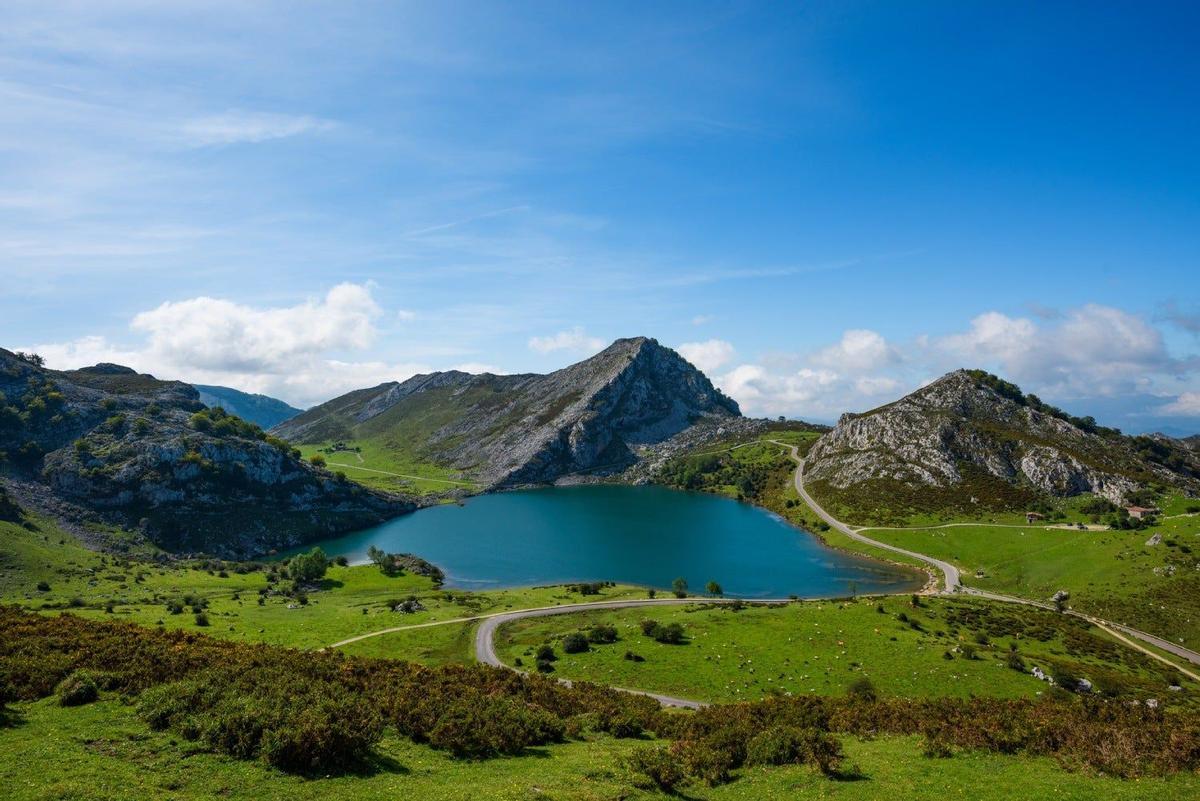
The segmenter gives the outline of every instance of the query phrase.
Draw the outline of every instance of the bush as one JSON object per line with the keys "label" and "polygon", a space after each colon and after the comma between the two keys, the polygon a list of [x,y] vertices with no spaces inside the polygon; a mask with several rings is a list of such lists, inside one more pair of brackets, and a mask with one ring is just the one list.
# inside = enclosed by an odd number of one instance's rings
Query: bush
{"label": "bush", "polygon": [[310,551],[294,556],[290,561],[287,568],[289,576],[295,581],[301,583],[309,583],[317,581],[324,576],[330,563],[324,552],[319,546]]}
{"label": "bush", "polygon": [[610,644],[616,642],[618,638],[618,634],[617,630],[614,626],[605,624],[599,624],[591,628],[587,634],[587,640],[592,643],[601,644]]}
{"label": "bush", "polygon": [[428,741],[431,746],[449,751],[457,758],[484,758],[504,754],[518,754],[528,747],[561,741],[565,732],[565,723],[548,712],[515,699],[480,696],[459,699],[442,712],[428,735]]}
{"label": "bush", "polygon": [[638,782],[641,786],[656,789],[666,793],[672,793],[685,782],[686,778],[683,768],[665,747],[648,746],[636,749],[627,758],[626,763],[630,770],[639,776],[643,781]]}
{"label": "bush", "polygon": [[201,627],[206,627],[210,625],[209,617],[203,612],[197,612],[194,617],[195,625]]}
{"label": "bush", "polygon": [[850,684],[847,690],[847,697],[853,700],[864,702],[875,702],[878,698],[878,694],[876,689],[872,682],[866,677],[860,677]]}
{"label": "bush", "polygon": [[746,765],[771,765],[808,764],[815,766],[824,774],[830,775],[836,772],[844,756],[841,744],[836,738],[815,729],[806,729],[785,725],[778,725],[765,730],[752,738],[746,746]]}
{"label": "bush", "polygon": [[557,659],[557,657],[552,647],[548,644],[543,644],[538,646],[535,652],[535,659],[539,661],[544,661],[551,662]]}
{"label": "bush", "polygon": [[579,632],[573,632],[566,635],[562,641],[562,648],[565,653],[571,654],[584,652],[589,649],[589,644],[588,637]]}
{"label": "bush", "polygon": [[55,689],[61,706],[77,706],[93,702],[98,699],[99,689],[95,675],[89,670],[77,670],[61,681]]}
{"label": "bush", "polygon": [[645,636],[653,637],[659,626],[658,622],[650,619],[645,619],[640,622],[640,629]]}
{"label": "bush", "polygon": [[36,589],[41,592],[48,592],[51,588],[48,582],[42,581],[37,582]]}

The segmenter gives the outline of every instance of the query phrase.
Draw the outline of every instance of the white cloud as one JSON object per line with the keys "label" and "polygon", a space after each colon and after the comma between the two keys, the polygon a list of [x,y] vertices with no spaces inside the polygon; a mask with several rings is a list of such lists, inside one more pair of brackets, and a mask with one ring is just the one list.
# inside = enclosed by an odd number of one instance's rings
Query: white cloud
{"label": "white cloud", "polygon": [[717,339],[711,339],[703,342],[686,343],[679,345],[677,349],[680,354],[703,372],[710,373],[728,364],[734,358],[735,350],[732,344],[726,341]]}
{"label": "white cloud", "polygon": [[183,122],[179,128],[179,135],[185,144],[192,147],[217,146],[244,143],[256,143],[327,130],[335,127],[333,122],[306,115],[289,115],[272,113],[230,110],[225,113],[192,118]]}
{"label": "white cloud", "polygon": [[692,318],[691,322],[693,326],[701,326],[710,323],[715,319],[713,315],[697,315]]}
{"label": "white cloud", "polygon": [[852,329],[844,332],[839,342],[820,351],[812,357],[814,362],[835,369],[861,372],[872,371],[899,361],[899,354],[881,335],[874,331],[862,329]]}
{"label": "white cloud", "polygon": [[1090,304],[1065,312],[1050,325],[1039,326],[1027,318],[1012,318],[997,312],[989,312],[974,318],[968,331],[931,341],[931,346],[961,360],[968,366],[981,366],[996,370],[1010,380],[1030,385],[1052,396],[1108,396],[1147,390],[1155,376],[1181,369],[1169,356],[1161,332],[1139,317],[1112,307]]}
{"label": "white cloud", "polygon": [[130,327],[149,336],[149,351],[169,362],[206,370],[283,373],[291,370],[298,358],[335,350],[368,348],[375,339],[374,321],[382,314],[367,286],[346,283],[335,286],[321,299],[311,299],[297,306],[267,309],[259,309],[225,300],[201,297],[179,302],[168,302],[134,317]]}
{"label": "white cloud", "polygon": [[208,297],[166,303],[135,316],[129,327],[145,339],[137,348],[118,345],[101,336],[88,336],[70,342],[41,344],[31,348],[45,357],[49,366],[58,369],[70,369],[105,361],[123,364],[162,378],[223,385],[280,397],[301,406],[320,402],[350,390],[403,378],[433,369],[428,364],[416,362],[354,361],[339,358],[340,352],[365,350],[376,341],[375,322],[383,313],[371,295],[371,286],[345,283],[333,287],[323,296],[289,307],[261,308]]}
{"label": "white cloud", "polygon": [[603,339],[586,335],[582,326],[577,326],[569,330],[565,330],[549,336],[533,336],[528,341],[528,348],[543,354],[557,351],[596,352],[602,349],[606,345]]}
{"label": "white cloud", "polygon": [[1176,400],[1164,405],[1159,409],[1160,413],[1172,416],[1189,416],[1200,417],[1200,392],[1186,392],[1179,395]]}

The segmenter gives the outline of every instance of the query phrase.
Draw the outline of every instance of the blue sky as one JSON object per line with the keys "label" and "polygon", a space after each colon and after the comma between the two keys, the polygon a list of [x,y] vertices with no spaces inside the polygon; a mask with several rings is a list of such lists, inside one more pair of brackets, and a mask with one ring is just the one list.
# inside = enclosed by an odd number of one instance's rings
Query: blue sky
{"label": "blue sky", "polygon": [[986,366],[1067,407],[1134,430],[1200,431],[1200,57],[1194,45],[1200,14],[1189,4],[1096,4],[830,3],[60,3],[5,3],[0,28],[0,346],[36,348],[60,367],[113,359],[161,375],[264,391],[304,406],[350,389],[431,369],[551,370],[589,354],[615,337],[645,334],[682,350],[753,413],[825,419],[885,402],[956,366]]}

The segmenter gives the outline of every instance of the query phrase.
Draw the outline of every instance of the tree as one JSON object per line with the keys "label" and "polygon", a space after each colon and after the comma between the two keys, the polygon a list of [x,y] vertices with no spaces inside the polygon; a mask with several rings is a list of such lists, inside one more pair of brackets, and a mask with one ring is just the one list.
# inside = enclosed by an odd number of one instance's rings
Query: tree
{"label": "tree", "polygon": [[318,453],[312,455],[309,460],[314,467],[321,468],[325,468],[326,464],[326,460],[324,456]]}
{"label": "tree", "polygon": [[711,596],[718,597],[723,595],[723,590],[720,584],[714,580],[710,580],[706,585],[706,592]]}
{"label": "tree", "polygon": [[289,563],[288,570],[289,576],[298,583],[308,583],[316,581],[324,576],[329,566],[329,560],[321,548],[317,547],[310,552],[293,557]]}
{"label": "tree", "polygon": [[687,597],[688,583],[684,577],[677,577],[672,583],[672,588],[674,595],[678,598],[683,598]]}

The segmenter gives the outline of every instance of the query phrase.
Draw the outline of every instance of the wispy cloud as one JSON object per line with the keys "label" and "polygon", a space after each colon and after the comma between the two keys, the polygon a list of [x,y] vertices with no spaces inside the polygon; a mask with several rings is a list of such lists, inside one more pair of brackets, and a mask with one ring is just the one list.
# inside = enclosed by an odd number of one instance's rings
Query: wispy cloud
{"label": "wispy cloud", "polygon": [[336,122],[307,115],[293,115],[263,112],[231,110],[223,113],[197,117],[185,120],[179,126],[179,135],[187,146],[200,147],[252,143],[258,143],[305,134],[331,130],[336,126]]}

